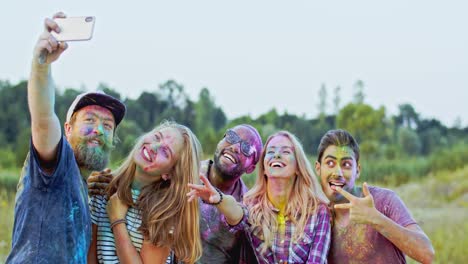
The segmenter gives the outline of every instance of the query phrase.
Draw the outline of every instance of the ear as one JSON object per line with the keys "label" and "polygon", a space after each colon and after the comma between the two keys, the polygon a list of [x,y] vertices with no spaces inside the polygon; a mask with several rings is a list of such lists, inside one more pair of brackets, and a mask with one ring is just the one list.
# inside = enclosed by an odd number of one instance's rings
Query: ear
{"label": "ear", "polygon": [[315,161],[315,171],[318,177],[320,174],[320,170],[321,164],[317,161]]}
{"label": "ear", "polygon": [[162,175],[162,179],[165,181],[170,180],[171,179],[171,175],[167,173],[166,173]]}
{"label": "ear", "polygon": [[71,134],[72,127],[67,121],[64,125],[64,130],[66,138],[68,139]]}
{"label": "ear", "polygon": [[360,163],[358,163],[357,168],[356,180],[357,179],[358,179],[360,175],[361,170],[361,166]]}
{"label": "ear", "polygon": [[247,167],[245,172],[248,174],[252,173],[255,169],[256,165],[254,164],[252,164]]}

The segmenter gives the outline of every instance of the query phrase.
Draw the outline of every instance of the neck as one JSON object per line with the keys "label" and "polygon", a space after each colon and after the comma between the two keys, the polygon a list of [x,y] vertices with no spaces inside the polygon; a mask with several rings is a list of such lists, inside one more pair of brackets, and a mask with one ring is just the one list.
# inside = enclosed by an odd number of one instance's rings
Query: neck
{"label": "neck", "polygon": [[284,213],[290,194],[292,190],[293,182],[292,178],[283,179],[277,178],[269,178],[267,182],[267,195],[269,200],[275,208],[279,209],[280,213]]}
{"label": "neck", "polygon": [[220,189],[223,193],[227,194],[231,194],[234,190],[236,182],[239,181],[239,180],[241,176],[236,177],[229,180],[224,179],[220,174],[220,172],[216,169],[214,165],[212,165],[212,167],[209,171],[208,178],[211,184],[216,187]]}

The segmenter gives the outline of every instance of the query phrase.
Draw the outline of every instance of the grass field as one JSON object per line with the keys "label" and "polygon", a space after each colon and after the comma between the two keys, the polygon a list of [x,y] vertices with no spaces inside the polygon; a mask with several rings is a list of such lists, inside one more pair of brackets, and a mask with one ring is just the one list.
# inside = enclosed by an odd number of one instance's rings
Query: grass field
{"label": "grass field", "polygon": [[[422,180],[417,182],[412,182],[396,187],[390,186],[386,186],[396,191],[410,209],[414,216],[426,233],[431,239],[436,252],[436,259],[435,263],[466,263],[465,255],[465,251],[468,245],[468,165],[464,168],[453,172],[440,172],[434,175],[430,174]],[[4,263],[6,256],[10,249],[11,241],[11,231],[13,223],[14,197],[14,188],[20,171],[9,171],[7,172],[0,172],[0,263]],[[379,185],[380,184],[369,182],[369,184]],[[416,263],[410,259],[408,263]]]}

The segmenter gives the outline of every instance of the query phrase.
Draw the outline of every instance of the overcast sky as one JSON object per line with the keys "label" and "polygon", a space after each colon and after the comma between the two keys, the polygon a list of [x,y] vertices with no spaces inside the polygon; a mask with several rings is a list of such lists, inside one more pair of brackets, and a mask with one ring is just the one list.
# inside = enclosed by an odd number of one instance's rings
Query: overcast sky
{"label": "overcast sky", "polygon": [[468,1],[410,1],[404,0],[382,1],[292,1],[252,0],[222,1],[218,0],[180,1],[70,1],[47,0],[35,1],[15,0],[2,2],[0,21],[2,37],[0,53],[0,79],[15,83],[28,77],[33,47],[43,27],[43,19],[62,9],[69,16],[96,16],[94,36],[91,41],[70,43],[69,48],[59,61],[53,65],[53,75],[58,87],[95,89],[100,82],[106,83],[126,97],[134,98],[144,91],[153,91],[166,80],[173,79],[182,84],[192,99],[196,100],[203,86],[209,89],[217,104],[221,106],[229,118],[250,114],[255,117],[275,107],[278,111],[313,117],[317,116],[318,92],[322,83],[327,86],[329,97],[329,113],[333,112],[331,101],[334,88],[341,85],[342,105],[350,101],[353,93],[353,84],[359,79],[365,82],[366,102],[375,107],[385,106],[388,115],[396,113],[398,104],[409,103],[425,118],[437,118],[450,127],[459,117],[463,126],[468,126]]}

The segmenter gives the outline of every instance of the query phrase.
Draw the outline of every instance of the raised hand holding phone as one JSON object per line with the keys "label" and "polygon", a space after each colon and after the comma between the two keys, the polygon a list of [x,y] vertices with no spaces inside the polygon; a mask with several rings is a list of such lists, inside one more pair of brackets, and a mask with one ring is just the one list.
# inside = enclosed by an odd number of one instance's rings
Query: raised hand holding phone
{"label": "raised hand holding phone", "polygon": [[51,32],[60,32],[60,29],[53,19],[57,18],[65,18],[66,16],[63,12],[59,12],[54,15],[52,19],[48,18],[45,19],[44,24],[45,31],[41,34],[37,43],[34,50],[34,57],[37,57],[39,64],[51,63],[57,59],[63,51],[67,48],[67,44],[64,42],[60,43],[52,36]]}
{"label": "raised hand holding phone", "polygon": [[94,27],[95,21],[95,17],[91,16],[82,16],[78,17],[74,17],[58,18],[54,19],[55,23],[59,26],[61,32],[56,32],[52,31],[51,34],[59,41],[80,41],[89,40],[92,38]]}
{"label": "raised hand holding phone", "polygon": [[45,31],[41,36],[36,47],[36,52],[39,52],[38,59],[39,64],[51,63],[57,59],[60,55],[68,46],[65,41],[77,41],[88,40],[92,38],[94,28],[95,18],[91,16],[83,17],[71,17],[67,18],[63,12],[59,12],[54,15],[52,19],[47,18],[45,21]]}

